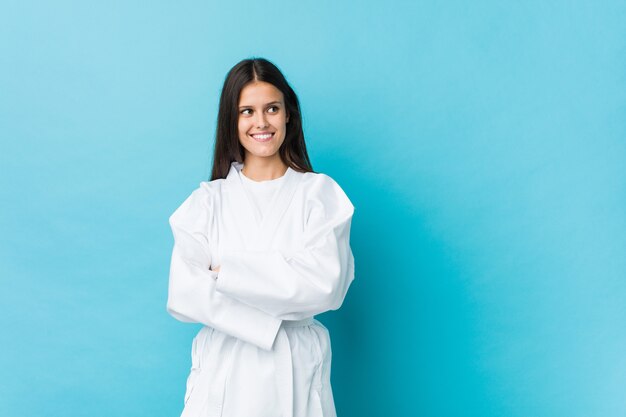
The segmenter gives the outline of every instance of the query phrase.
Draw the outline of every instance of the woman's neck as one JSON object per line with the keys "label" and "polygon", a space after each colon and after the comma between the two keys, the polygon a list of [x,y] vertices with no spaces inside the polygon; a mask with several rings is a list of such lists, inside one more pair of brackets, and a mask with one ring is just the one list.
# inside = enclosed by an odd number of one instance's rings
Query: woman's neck
{"label": "woman's neck", "polygon": [[248,178],[257,181],[263,181],[276,179],[283,176],[288,168],[286,164],[285,165],[277,154],[275,158],[261,158],[248,155],[244,161],[244,165],[242,169],[243,174]]}

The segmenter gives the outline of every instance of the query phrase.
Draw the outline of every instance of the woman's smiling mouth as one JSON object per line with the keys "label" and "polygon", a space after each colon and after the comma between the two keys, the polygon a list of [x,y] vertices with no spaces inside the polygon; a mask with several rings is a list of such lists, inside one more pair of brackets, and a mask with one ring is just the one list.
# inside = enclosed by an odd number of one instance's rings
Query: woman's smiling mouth
{"label": "woman's smiling mouth", "polygon": [[274,135],[274,133],[265,133],[263,134],[252,134],[251,137],[257,141],[262,142],[266,142],[270,140]]}

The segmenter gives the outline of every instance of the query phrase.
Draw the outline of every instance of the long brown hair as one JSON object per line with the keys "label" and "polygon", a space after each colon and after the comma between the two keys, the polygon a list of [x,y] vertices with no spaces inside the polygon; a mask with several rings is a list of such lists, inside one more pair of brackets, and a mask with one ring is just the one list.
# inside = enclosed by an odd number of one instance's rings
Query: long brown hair
{"label": "long brown hair", "polygon": [[314,172],[307,153],[302,124],[299,100],[281,72],[273,63],[263,58],[251,58],[240,61],[228,72],[221,92],[215,142],[211,180],[226,178],[232,162],[236,161],[242,163],[245,155],[244,149],[239,140],[238,129],[238,105],[241,91],[248,84],[255,81],[267,82],[273,85],[283,93],[286,109],[289,116],[289,121],[286,126],[286,137],[278,152],[283,162],[294,170],[301,172]]}

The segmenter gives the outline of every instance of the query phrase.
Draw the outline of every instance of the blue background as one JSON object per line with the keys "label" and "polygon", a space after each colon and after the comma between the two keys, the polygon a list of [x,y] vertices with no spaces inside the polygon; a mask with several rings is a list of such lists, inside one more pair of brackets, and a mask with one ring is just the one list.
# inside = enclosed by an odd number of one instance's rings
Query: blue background
{"label": "blue background", "polygon": [[172,239],[167,217],[208,176],[219,94],[226,71],[243,57],[266,56],[281,68],[301,99],[307,141],[314,168],[335,178],[356,205],[352,236],[357,276],[342,309],[317,316],[331,331],[333,347],[332,380],[339,417],[397,416],[564,417],[626,416],[626,24],[625,2],[540,1],[348,2],[325,1],[155,2],[3,1],[0,7],[0,222],[1,336],[0,416],[176,416],[181,410],[192,339],[199,326],[177,322],[164,311]]}

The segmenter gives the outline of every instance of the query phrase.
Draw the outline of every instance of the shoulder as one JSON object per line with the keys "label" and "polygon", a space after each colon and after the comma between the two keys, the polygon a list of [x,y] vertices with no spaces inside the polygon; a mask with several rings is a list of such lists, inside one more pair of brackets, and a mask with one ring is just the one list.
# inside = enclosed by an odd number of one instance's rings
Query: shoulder
{"label": "shoulder", "polygon": [[219,195],[221,191],[225,181],[225,179],[218,179],[210,181],[200,181],[198,188],[194,192],[198,193],[208,198],[213,198],[218,195]]}
{"label": "shoulder", "polygon": [[188,198],[190,200],[197,203],[201,202],[208,205],[212,203],[216,196],[218,196],[221,191],[222,186],[224,181],[222,178],[217,180],[209,181],[201,181],[196,188],[192,190]]}
{"label": "shoulder", "polygon": [[201,181],[196,188],[191,191],[184,200],[175,210],[171,215],[169,219],[170,223],[175,222],[181,222],[196,219],[205,216],[211,212],[214,205],[215,198],[219,194],[223,179],[209,181]]}
{"label": "shoulder", "polygon": [[317,203],[321,203],[327,207],[332,207],[335,209],[343,208],[349,211],[354,211],[354,206],[344,190],[332,177],[324,173],[319,173],[307,172],[302,174],[301,185],[307,201]]}

